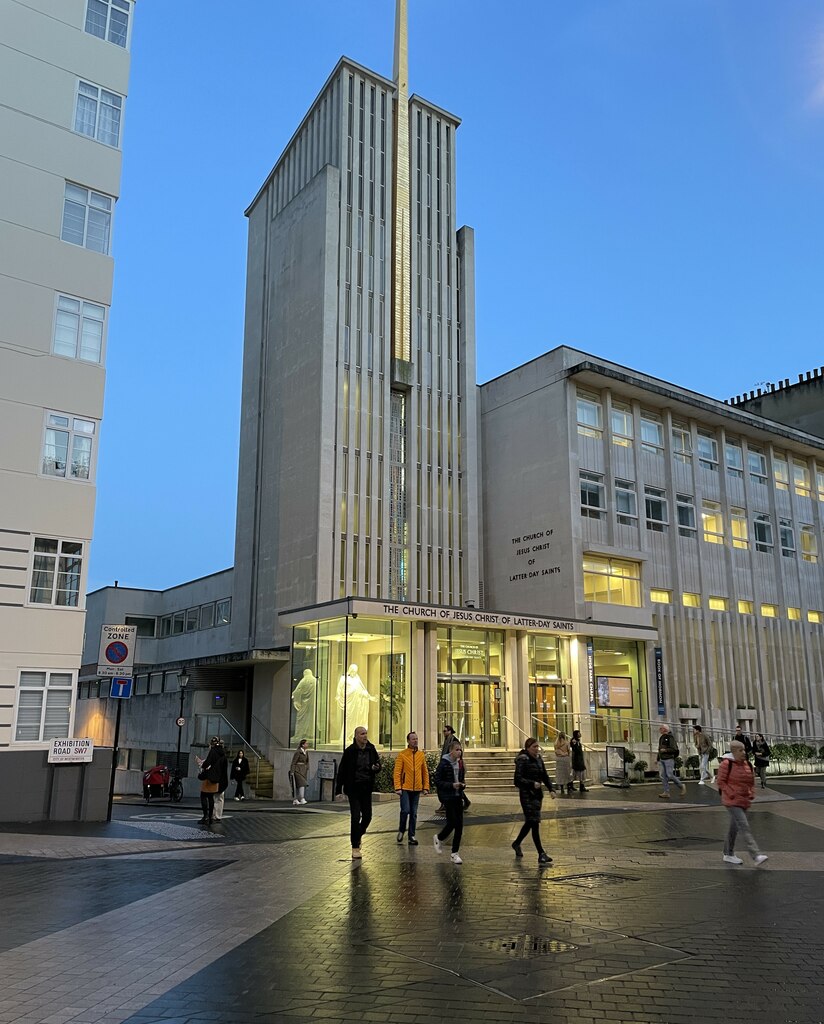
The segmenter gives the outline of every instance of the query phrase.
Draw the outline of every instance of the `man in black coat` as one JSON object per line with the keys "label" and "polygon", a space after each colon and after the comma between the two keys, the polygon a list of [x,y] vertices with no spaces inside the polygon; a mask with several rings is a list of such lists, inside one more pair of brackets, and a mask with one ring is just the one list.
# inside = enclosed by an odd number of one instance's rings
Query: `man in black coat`
{"label": "man in black coat", "polygon": [[380,768],[380,761],[375,747],[368,740],[367,728],[360,726],[355,729],[353,743],[344,750],[337,776],[335,791],[338,799],[345,793],[350,805],[352,859],[361,859],[361,840],[372,820],[372,795],[375,775]]}

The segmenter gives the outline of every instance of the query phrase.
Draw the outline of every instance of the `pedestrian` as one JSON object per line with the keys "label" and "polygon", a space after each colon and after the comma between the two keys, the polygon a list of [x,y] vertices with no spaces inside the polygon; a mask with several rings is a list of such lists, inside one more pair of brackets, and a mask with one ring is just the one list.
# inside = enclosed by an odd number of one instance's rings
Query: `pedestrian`
{"label": "pedestrian", "polygon": [[768,860],[767,855],[761,853],[752,834],[746,813],[754,798],[754,775],[752,767],[747,759],[744,744],[734,739],[730,745],[730,753],[724,755],[721,759],[717,776],[717,780],[723,803],[727,808],[730,818],[728,834],[724,845],[723,862],[739,865],[744,861],[735,855],[734,848],[738,832],[742,834],[756,867]]}
{"label": "pedestrian", "polygon": [[679,795],[682,799],[686,794],[685,784],[675,775],[675,761],[680,752],[675,738],[668,725],[662,724],[659,728],[658,759],[659,765],[659,773],[664,791],[658,795],[660,799],[672,799],[669,791],[670,783],[674,784],[679,791]]}
{"label": "pedestrian", "polygon": [[343,752],[336,781],[336,799],[343,799],[343,792],[348,799],[350,808],[350,836],[352,851],[352,860],[361,859],[362,855],[361,847],[362,837],[366,832],[372,819],[372,797],[375,775],[380,768],[380,761],[375,747],[368,739],[367,728],[360,726],[354,730],[353,742]]}
{"label": "pedestrian", "polygon": [[523,750],[516,756],[515,765],[514,784],[518,787],[520,801],[524,817],[524,823],[512,846],[517,858],[524,857],[520,845],[530,831],[537,851],[539,864],[552,864],[552,858],[547,855],[542,845],[540,833],[541,810],[543,798],[543,789],[545,785],[554,799],[554,788],[548,776],[540,751],[538,739],[531,737],[526,740]]}
{"label": "pedestrian", "polygon": [[745,754],[747,761],[751,761],[752,755],[752,743],[750,738],[744,731],[743,726],[740,722],[736,728],[736,732],[733,738],[734,741],[742,743],[745,749]]}
{"label": "pedestrian", "polygon": [[401,750],[395,761],[393,778],[394,788],[400,799],[400,813],[397,837],[397,842],[401,844],[408,825],[408,845],[413,846],[419,845],[416,837],[417,811],[421,794],[427,795],[430,787],[429,774],[424,751],[419,750],[418,735],[411,731],[407,736],[407,748]]}
{"label": "pedestrian", "polygon": [[221,743],[219,747],[221,756],[220,763],[220,776],[218,792],[214,795],[214,820],[218,821],[222,820],[224,808],[225,794],[229,784],[228,761],[228,757],[225,750]]}
{"label": "pedestrian", "polygon": [[[579,781],[579,792],[589,792],[585,786],[586,768],[583,744],[582,745],[580,730],[573,730],[572,738],[569,745],[570,746],[571,764],[573,779]],[[568,791],[572,791],[573,787]]]}
{"label": "pedestrian", "polygon": [[703,785],[712,779],[709,770],[709,765],[710,753],[712,749],[712,738],[706,733],[705,733],[700,725],[694,725],[694,741],[698,752],[700,772],[699,785]]}
{"label": "pedestrian", "polygon": [[559,732],[554,745],[556,767],[555,772],[556,783],[561,793],[568,795],[573,790],[570,743],[564,732]]}
{"label": "pedestrian", "polygon": [[200,797],[203,814],[199,824],[211,824],[214,817],[215,794],[219,791],[221,776],[221,756],[225,761],[225,754],[219,737],[213,736],[210,741],[210,748],[205,759],[197,759],[200,769],[198,777],[201,783]]}
{"label": "pedestrian", "polygon": [[761,782],[761,788],[767,788],[766,782],[767,770],[770,763],[771,749],[762,734],[757,733],[753,745],[753,751],[755,768]]}
{"label": "pedestrian", "polygon": [[433,839],[435,851],[440,854],[442,850],[442,843],[452,835],[451,860],[456,864],[463,863],[459,853],[463,827],[463,803],[461,795],[465,785],[462,766],[462,747],[455,740],[448,753],[441,758],[435,776],[435,785],[446,814],[446,825]]}
{"label": "pedestrian", "polygon": [[[457,740],[454,729],[450,724],[443,725],[443,740],[440,754],[441,758],[447,756],[452,745]],[[446,813],[442,802],[434,812],[436,816],[442,816]]]}
{"label": "pedestrian", "polygon": [[243,801],[245,797],[243,784],[250,771],[249,763],[242,748],[238,752],[231,765],[230,777],[236,784],[235,801]]}
{"label": "pedestrian", "polygon": [[290,769],[293,779],[294,792],[293,797],[293,806],[306,805],[305,791],[307,784],[309,767],[308,740],[302,738],[292,758]]}

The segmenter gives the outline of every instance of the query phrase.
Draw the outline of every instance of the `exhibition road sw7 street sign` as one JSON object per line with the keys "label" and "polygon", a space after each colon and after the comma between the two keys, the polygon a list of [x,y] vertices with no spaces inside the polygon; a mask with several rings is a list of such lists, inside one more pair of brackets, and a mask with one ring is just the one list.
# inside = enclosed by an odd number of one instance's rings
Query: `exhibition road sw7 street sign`
{"label": "exhibition road sw7 street sign", "polygon": [[101,631],[101,639],[98,660],[97,671],[98,675],[122,678],[127,678],[131,676],[134,662],[134,651],[137,627],[122,625],[103,625]]}

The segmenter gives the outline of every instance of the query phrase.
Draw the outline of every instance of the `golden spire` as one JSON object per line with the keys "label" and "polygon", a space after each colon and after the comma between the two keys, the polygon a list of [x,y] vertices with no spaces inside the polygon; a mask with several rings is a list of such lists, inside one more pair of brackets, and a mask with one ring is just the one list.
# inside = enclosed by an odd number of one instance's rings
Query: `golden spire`
{"label": "golden spire", "polygon": [[393,292],[392,353],[394,358],[409,361],[411,357],[411,264],[410,197],[408,98],[408,25],[407,0],[396,0],[396,10],[393,81],[395,85],[393,154],[393,195],[392,270]]}

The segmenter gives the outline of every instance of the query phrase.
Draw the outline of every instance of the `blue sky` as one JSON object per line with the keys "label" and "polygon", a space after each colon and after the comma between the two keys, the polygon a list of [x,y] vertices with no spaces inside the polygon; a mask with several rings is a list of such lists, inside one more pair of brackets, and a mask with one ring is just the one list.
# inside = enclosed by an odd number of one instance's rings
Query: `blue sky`
{"label": "blue sky", "polygon": [[[463,118],[458,135],[458,216],[476,229],[478,375],[481,383],[563,342],[721,399],[824,363],[824,6],[815,0],[410,0],[410,89]],[[394,0],[138,0],[135,13],[130,88],[124,124],[124,172],[114,227],[115,286],[108,345],[106,409],[98,471],[98,501],[88,589],[108,584],[162,588],[233,564],[247,206],[342,53],[391,78]],[[135,482],[124,501],[123,477]]]}

